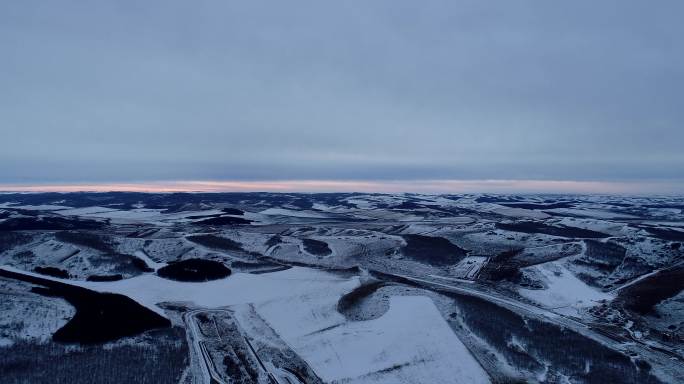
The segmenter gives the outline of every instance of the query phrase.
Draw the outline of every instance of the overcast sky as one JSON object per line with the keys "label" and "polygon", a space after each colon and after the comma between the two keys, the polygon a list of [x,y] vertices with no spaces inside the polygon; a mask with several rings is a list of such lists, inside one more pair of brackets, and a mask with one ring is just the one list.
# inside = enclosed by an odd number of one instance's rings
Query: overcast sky
{"label": "overcast sky", "polygon": [[338,180],[499,179],[604,181],[679,180],[684,179],[684,30],[682,1],[313,1],[309,2],[255,1],[45,1],[0,1],[0,183],[85,182],[167,180]]}

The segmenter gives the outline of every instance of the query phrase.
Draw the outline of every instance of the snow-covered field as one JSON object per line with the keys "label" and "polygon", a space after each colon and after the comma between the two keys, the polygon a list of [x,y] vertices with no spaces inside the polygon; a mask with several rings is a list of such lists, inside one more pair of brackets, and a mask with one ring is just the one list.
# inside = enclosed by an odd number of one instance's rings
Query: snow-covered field
{"label": "snow-covered field", "polygon": [[610,300],[614,297],[611,294],[603,292],[589,286],[575,276],[560,262],[551,262],[527,268],[527,270],[539,275],[548,288],[542,289],[519,289],[519,293],[523,296],[542,305],[543,306],[558,313],[575,316],[579,316],[580,312],[583,308],[590,307],[595,305],[603,300]]}
{"label": "snow-covered field", "polygon": [[363,383],[489,383],[487,374],[451,330],[431,300],[423,296],[403,296],[391,298],[389,311],[378,319],[348,323],[334,308],[337,302],[313,293],[297,301],[274,301],[258,306],[257,310],[298,354],[308,361],[321,378],[328,382]]}
{"label": "snow-covered field", "polygon": [[360,285],[358,277],[343,278],[321,271],[304,268],[293,268],[284,271],[258,275],[238,273],[224,279],[201,283],[187,283],[168,280],[150,274],[114,282],[76,282],[53,278],[52,279],[99,291],[123,294],[163,315],[164,311],[156,305],[163,302],[186,303],[205,308],[221,308],[244,304],[254,304],[257,312],[293,350],[306,360],[318,375],[326,381],[356,383],[414,383],[419,382],[460,383],[488,383],[488,375],[451,330],[430,298],[422,296],[392,297],[389,311],[376,320],[354,322],[346,320],[336,309],[338,298]]}

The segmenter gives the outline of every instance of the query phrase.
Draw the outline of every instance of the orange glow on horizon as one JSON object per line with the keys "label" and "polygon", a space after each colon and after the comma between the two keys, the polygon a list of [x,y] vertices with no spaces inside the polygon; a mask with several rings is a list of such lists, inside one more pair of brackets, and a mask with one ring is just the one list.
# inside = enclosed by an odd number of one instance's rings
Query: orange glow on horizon
{"label": "orange glow on horizon", "polygon": [[342,180],[295,180],[251,181],[166,181],[115,183],[75,183],[53,184],[0,184],[0,192],[114,192],[119,191],[164,193],[175,192],[339,192],[392,193],[410,192],[431,194],[448,193],[537,193],[602,194],[675,194],[684,192],[684,183],[663,181],[655,182],[561,181],[533,180],[406,180],[384,181]]}

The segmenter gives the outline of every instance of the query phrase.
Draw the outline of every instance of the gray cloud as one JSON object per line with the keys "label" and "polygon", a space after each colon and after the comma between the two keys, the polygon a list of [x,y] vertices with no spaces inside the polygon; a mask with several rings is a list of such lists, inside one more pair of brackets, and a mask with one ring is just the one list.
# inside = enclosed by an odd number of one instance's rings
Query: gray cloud
{"label": "gray cloud", "polygon": [[684,31],[680,19],[684,4],[677,1],[521,2],[442,1],[426,2],[250,2],[243,4],[214,1],[183,2],[165,1],[129,2],[46,1],[0,3],[0,119],[0,182],[203,179],[438,179],[442,178],[618,180],[681,179],[684,111],[684,48],[680,41]]}

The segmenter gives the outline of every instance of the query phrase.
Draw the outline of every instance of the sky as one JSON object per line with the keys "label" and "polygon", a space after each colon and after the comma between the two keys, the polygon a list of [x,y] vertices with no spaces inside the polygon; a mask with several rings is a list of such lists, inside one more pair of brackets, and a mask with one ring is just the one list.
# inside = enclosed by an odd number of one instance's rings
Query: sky
{"label": "sky", "polygon": [[252,183],[290,182],[303,188],[315,181],[340,190],[355,185],[416,188],[428,181],[447,191],[457,189],[457,182],[481,186],[485,191],[498,183],[565,186],[584,185],[588,193],[602,185],[629,191],[684,191],[684,43],[683,2],[679,1],[435,1],[293,1],[289,2],[173,1],[0,1],[0,189],[4,186],[69,185],[141,185],[190,181]]}

